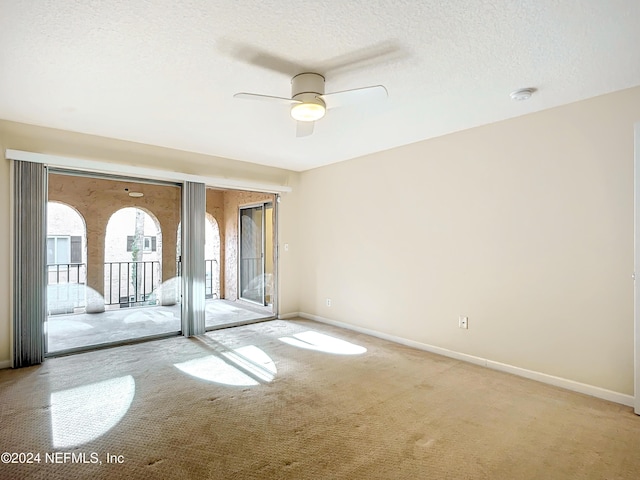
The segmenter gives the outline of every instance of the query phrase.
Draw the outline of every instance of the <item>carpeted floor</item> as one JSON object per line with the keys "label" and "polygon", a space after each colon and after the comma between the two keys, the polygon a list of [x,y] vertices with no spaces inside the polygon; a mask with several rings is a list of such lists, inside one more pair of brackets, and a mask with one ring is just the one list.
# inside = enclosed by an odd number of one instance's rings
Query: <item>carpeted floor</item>
{"label": "carpeted floor", "polygon": [[0,479],[170,479],[177,478],[254,479],[640,479],[640,420],[630,408],[350,332],[303,320],[268,322],[214,332],[196,339],[175,338],[47,360],[42,366],[0,372],[0,452],[26,453],[12,459],[33,464],[0,463]]}

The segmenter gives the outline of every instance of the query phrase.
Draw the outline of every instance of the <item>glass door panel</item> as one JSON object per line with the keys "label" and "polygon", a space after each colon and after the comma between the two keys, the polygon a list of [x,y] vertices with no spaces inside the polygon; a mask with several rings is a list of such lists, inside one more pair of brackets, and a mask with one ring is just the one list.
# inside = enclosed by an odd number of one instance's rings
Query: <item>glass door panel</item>
{"label": "glass door panel", "polygon": [[274,266],[275,258],[273,222],[274,222],[273,209],[273,203],[265,203],[264,228],[264,242],[265,246],[264,255],[265,260],[264,287],[264,305],[273,305],[273,285],[275,277],[275,271]]}
{"label": "glass door panel", "polygon": [[254,206],[256,207],[240,208],[240,298],[247,300],[264,305],[265,290],[264,239],[264,205]]}
{"label": "glass door panel", "polygon": [[273,303],[274,299],[273,284],[276,259],[274,249],[274,195],[266,193],[226,190],[209,187],[206,194],[205,249],[205,328],[209,330],[247,324],[273,317],[274,312]]}
{"label": "glass door panel", "polygon": [[176,233],[180,221],[181,187],[177,185],[144,182],[133,179],[114,179],[105,177],[50,171],[47,216],[47,299],[48,315],[46,324],[47,354],[53,354],[91,348],[95,346],[126,342],[136,339],[176,334],[181,330],[179,281],[176,270]]}

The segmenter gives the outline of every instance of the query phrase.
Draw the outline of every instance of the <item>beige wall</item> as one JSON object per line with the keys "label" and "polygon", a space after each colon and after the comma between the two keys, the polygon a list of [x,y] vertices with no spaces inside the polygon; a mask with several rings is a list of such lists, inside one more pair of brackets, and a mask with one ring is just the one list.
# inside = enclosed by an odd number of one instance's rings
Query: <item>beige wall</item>
{"label": "beige wall", "polygon": [[277,185],[289,185],[296,174],[286,170],[212,156],[96,136],[0,120],[0,140],[5,148],[102,161],[204,176],[211,176]]}
{"label": "beige wall", "polygon": [[[640,120],[640,87],[305,172],[300,176],[299,254],[300,311],[416,341],[628,394],[633,394],[633,122]],[[458,329],[458,315],[469,315],[469,330]],[[332,307],[325,307],[326,297],[332,298]]]}
{"label": "beige wall", "polygon": [[[299,311],[299,298],[301,286],[298,280],[298,274],[300,270],[298,251],[299,237],[299,210],[298,210],[300,194],[298,181],[300,176],[296,175],[291,178],[292,192],[282,194],[276,206],[277,239],[279,252],[279,260],[277,265],[278,297],[278,312],[283,315]],[[289,247],[285,250],[285,245]]]}
{"label": "beige wall", "polygon": [[[0,121],[0,143],[3,158],[5,149],[11,149],[111,162],[115,164],[124,164],[211,177],[226,178],[271,185],[294,185],[298,174],[290,171],[222,158],[128,142],[4,121]],[[0,159],[0,231],[6,232],[0,238],[0,261],[6,268],[0,268],[0,365],[7,366],[10,358],[10,273],[7,267],[11,262],[9,243],[11,227],[10,222],[9,172],[10,162]],[[291,265],[283,265],[289,273],[288,279],[281,284],[281,313],[298,311],[294,274],[296,269]],[[285,213],[282,218],[283,224],[295,224],[294,220]],[[296,193],[286,194],[288,199],[295,199]],[[282,261],[287,263],[291,257]],[[293,238],[293,232],[289,236]]]}

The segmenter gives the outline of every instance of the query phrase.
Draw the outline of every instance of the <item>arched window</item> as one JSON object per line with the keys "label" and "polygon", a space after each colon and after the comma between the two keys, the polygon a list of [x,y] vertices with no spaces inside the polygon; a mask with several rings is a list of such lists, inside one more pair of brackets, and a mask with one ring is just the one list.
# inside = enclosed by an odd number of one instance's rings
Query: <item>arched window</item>
{"label": "arched window", "polygon": [[117,211],[111,216],[107,225],[105,237],[105,304],[110,305],[118,304],[124,306],[147,304],[156,304],[157,300],[152,293],[162,283],[162,235],[160,225],[156,217],[149,212],[140,208],[126,207]]}
{"label": "arched window", "polygon": [[50,200],[47,205],[47,280],[48,286],[47,293],[48,311],[50,315],[56,314],[71,313],[86,306],[85,290],[79,286],[86,285],[86,267],[87,261],[86,244],[86,225],[83,217],[76,209],[66,204]]}
{"label": "arched window", "polygon": [[206,298],[220,298],[220,234],[218,224],[216,220],[211,214],[207,213],[205,225],[205,288]]}

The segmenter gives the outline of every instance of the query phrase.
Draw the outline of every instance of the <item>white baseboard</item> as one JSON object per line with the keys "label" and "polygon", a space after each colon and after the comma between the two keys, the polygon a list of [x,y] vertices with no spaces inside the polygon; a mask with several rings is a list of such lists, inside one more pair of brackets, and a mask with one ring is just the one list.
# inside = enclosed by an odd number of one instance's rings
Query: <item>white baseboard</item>
{"label": "white baseboard", "polygon": [[634,396],[617,392],[555,376],[510,365],[454,351],[392,335],[311,314],[299,312],[299,317],[343,328],[429,352],[486,367],[573,391],[632,407],[634,406]]}
{"label": "white baseboard", "polygon": [[278,319],[284,319],[282,320],[288,319],[297,318],[301,316],[298,312],[293,312],[289,313],[283,314],[278,315]]}
{"label": "white baseboard", "polygon": [[0,361],[0,369],[4,369],[11,368],[12,364],[10,360],[3,360],[5,361]]}

